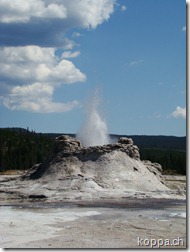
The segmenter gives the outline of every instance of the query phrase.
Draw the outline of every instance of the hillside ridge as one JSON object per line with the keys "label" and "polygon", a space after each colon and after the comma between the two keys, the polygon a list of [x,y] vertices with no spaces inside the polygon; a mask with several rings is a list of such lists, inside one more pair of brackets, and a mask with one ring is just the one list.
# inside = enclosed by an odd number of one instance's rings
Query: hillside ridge
{"label": "hillside ridge", "polygon": [[[31,168],[34,164],[42,162],[47,156],[49,152],[51,152],[53,146],[53,142],[55,138],[61,135],[68,135],[75,138],[75,134],[67,133],[66,134],[60,133],[37,133],[28,129],[15,127],[13,128],[0,128],[0,171],[11,170],[16,170],[20,169],[23,170]],[[156,162],[161,164],[164,170],[171,170],[175,173],[186,175],[186,137],[169,136],[133,135],[122,135],[110,134],[111,140],[112,138],[112,143],[117,142],[119,138],[124,137],[131,138],[138,147],[140,152],[141,158],[144,160],[149,160],[153,162]]]}

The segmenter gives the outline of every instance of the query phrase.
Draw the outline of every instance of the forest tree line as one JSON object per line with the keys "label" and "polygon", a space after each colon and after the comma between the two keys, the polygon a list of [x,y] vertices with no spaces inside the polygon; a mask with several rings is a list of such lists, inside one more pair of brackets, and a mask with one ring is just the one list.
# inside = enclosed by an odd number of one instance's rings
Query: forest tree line
{"label": "forest tree line", "polygon": [[31,132],[28,130],[16,128],[17,129],[0,129],[0,171],[13,170],[26,170],[30,168],[35,164],[40,163],[45,159],[52,148],[53,142],[50,138],[42,134],[38,134],[34,132]]}
{"label": "forest tree line", "polygon": [[[0,171],[13,170],[26,170],[32,167],[35,163],[40,163],[46,159],[48,155],[52,150],[53,146],[54,138],[60,134],[50,134],[36,133],[27,129],[17,128],[0,128]],[[140,149],[141,160],[149,160],[153,162],[156,162],[161,164],[165,173],[183,174],[184,176],[186,173],[186,137],[154,136],[126,136],[132,138],[134,142]],[[112,135],[113,138],[117,135]],[[71,134],[69,135],[75,136]]]}
{"label": "forest tree line", "polygon": [[162,166],[163,170],[165,174],[177,174],[186,175],[186,152],[184,151],[167,149],[149,148],[141,148],[140,151],[141,159],[144,160],[149,160],[153,162],[160,163]]}

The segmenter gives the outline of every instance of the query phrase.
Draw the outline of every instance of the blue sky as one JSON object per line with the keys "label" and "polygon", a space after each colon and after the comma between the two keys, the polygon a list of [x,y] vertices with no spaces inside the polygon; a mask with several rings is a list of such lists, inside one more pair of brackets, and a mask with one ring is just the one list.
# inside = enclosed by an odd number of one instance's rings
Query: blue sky
{"label": "blue sky", "polygon": [[90,0],[71,0],[32,0],[0,1],[0,127],[22,127],[41,132],[77,133],[84,119],[83,105],[90,92],[97,87],[101,88],[102,108],[110,133],[132,135],[167,135],[184,136],[186,132],[186,2],[182,0]]}

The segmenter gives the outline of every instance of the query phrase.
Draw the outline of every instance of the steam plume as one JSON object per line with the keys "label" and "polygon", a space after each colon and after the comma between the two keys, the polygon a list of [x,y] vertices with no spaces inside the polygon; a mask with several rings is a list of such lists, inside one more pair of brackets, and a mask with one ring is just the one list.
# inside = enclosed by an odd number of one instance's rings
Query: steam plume
{"label": "steam plume", "polygon": [[110,139],[108,133],[106,122],[101,116],[99,108],[100,102],[99,90],[97,88],[89,102],[86,103],[85,110],[85,119],[84,123],[79,131],[77,135],[77,137],[82,143],[84,147],[103,145],[110,143]]}

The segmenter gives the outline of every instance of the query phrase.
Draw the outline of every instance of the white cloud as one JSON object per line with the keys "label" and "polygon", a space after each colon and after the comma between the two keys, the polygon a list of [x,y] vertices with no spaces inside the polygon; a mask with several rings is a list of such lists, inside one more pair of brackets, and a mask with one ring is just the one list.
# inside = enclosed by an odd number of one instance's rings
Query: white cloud
{"label": "white cloud", "polygon": [[185,33],[186,29],[186,27],[185,25],[182,29],[182,31],[184,31]]}
{"label": "white cloud", "polygon": [[114,1],[112,0],[81,0],[83,1],[75,0],[71,0],[73,1],[67,0],[69,1],[64,1],[65,7],[66,5],[68,15],[68,19],[70,19],[73,24],[78,27],[89,28],[95,28],[99,25],[105,21],[109,19],[110,15],[113,13],[114,9]]}
{"label": "white cloud", "polygon": [[[114,10],[114,4],[115,0],[48,0],[16,0],[12,1],[8,0],[0,0],[0,45],[7,46],[13,46],[36,45],[44,47],[64,47],[68,50],[72,50],[74,42],[68,39],[66,34],[70,30],[76,28],[88,29],[90,28],[95,29],[96,27],[109,19]],[[76,36],[77,32],[78,31],[74,31]]]}
{"label": "white cloud", "polygon": [[183,108],[179,106],[177,106],[176,110],[171,113],[171,117],[172,116],[175,118],[181,118],[186,119],[186,107]]}
{"label": "white cloud", "polygon": [[46,2],[41,0],[13,0],[15,1],[0,0],[0,22],[4,23],[8,23],[29,22],[31,18],[66,18],[67,16],[67,11],[66,7],[62,4],[56,4],[52,2],[53,3],[46,4]]}
{"label": "white cloud", "polygon": [[126,11],[127,10],[127,6],[123,5],[121,7],[121,11]]}
{"label": "white cloud", "polygon": [[21,46],[19,47],[1,47],[0,50],[0,56],[1,62],[17,63],[28,62],[40,63],[44,63],[52,61],[54,57],[55,49],[53,48],[44,48],[36,46],[27,46],[23,47]]}
{"label": "white cloud", "polygon": [[39,97],[39,98],[43,96],[51,96],[53,93],[53,87],[51,85],[39,83],[34,83],[30,85],[16,86],[11,90],[11,96],[14,97],[19,97],[17,96],[24,97]]}
{"label": "white cloud", "polygon": [[[86,81],[86,76],[69,59],[79,56],[80,51],[72,51],[76,43],[67,36],[67,32],[73,39],[82,35],[75,29],[95,29],[96,27],[109,19],[114,10],[114,4],[115,0],[37,0],[0,0],[0,86],[1,95],[1,103],[9,109],[18,110],[23,110],[37,112],[61,112],[69,110],[79,105],[77,101],[72,101],[68,103],[57,103],[53,101],[53,95],[56,88],[61,85]],[[67,31],[73,30],[72,34]],[[57,48],[59,48],[59,53],[57,53]]]}
{"label": "white cloud", "polygon": [[26,0],[13,0],[15,1],[0,0],[0,23],[27,23],[32,22],[34,18],[47,19],[59,19],[67,25],[67,29],[69,26],[73,27],[73,23],[76,27],[91,28],[96,28],[100,24],[109,18],[111,14],[114,10],[114,0],[66,0]]}
{"label": "white cloud", "polygon": [[74,32],[72,35],[72,37],[78,37],[82,36],[81,33],[77,32]]}
{"label": "white cloud", "polygon": [[1,78],[4,78],[8,80],[13,80],[17,83],[29,84],[35,82],[50,82],[54,85],[63,83],[64,84],[72,84],[70,83],[85,81],[86,78],[84,74],[80,72],[71,61],[59,58],[55,55],[56,49],[54,48],[43,48],[35,46],[26,46],[24,47],[13,47],[1,48],[0,53],[0,72]]}
{"label": "white cloud", "polygon": [[65,60],[61,60],[52,70],[50,76],[49,74],[50,80],[51,78],[53,82],[55,81],[62,82],[66,84],[69,84],[77,82],[83,82],[86,80],[86,76],[82,73],[81,73],[79,69],[77,69],[71,61]]}
{"label": "white cloud", "polygon": [[143,60],[138,60],[134,61],[131,61],[129,64],[129,66],[134,66],[139,64],[143,62]]}
{"label": "white cloud", "polygon": [[19,99],[16,98],[18,97],[6,97],[3,102],[4,106],[11,110],[22,110],[30,112],[41,113],[54,113],[67,112],[75,108],[79,105],[78,101],[74,101],[66,103],[62,103],[54,102],[52,101],[52,97],[42,97],[35,99],[32,97],[27,98],[26,96],[22,96],[24,97],[19,97]]}
{"label": "white cloud", "polygon": [[66,51],[62,53],[62,58],[74,58],[79,56],[80,55],[80,51],[70,52],[72,51]]}
{"label": "white cloud", "polygon": [[57,49],[53,48],[43,48],[35,46],[27,46],[23,47],[15,47],[1,48],[0,53],[0,71],[1,81],[4,80],[9,87],[9,92],[1,98],[3,105],[10,109],[15,110],[21,109],[23,110],[39,112],[60,112],[67,111],[75,107],[78,103],[75,101],[67,104],[61,103],[56,103],[52,102],[54,90],[57,87],[64,84],[70,84],[78,82],[83,82],[86,80],[86,76],[78,69],[75,66],[71,61],[59,58],[55,54]]}
{"label": "white cloud", "polygon": [[52,99],[53,92],[54,90],[52,86],[48,84],[34,83],[35,84],[21,86],[17,86],[11,89],[9,95],[3,98],[3,105],[9,109],[12,110],[23,110],[33,112],[43,113],[62,112],[66,112],[78,106],[80,104],[76,101],[74,101],[66,103],[61,103],[53,102]]}

